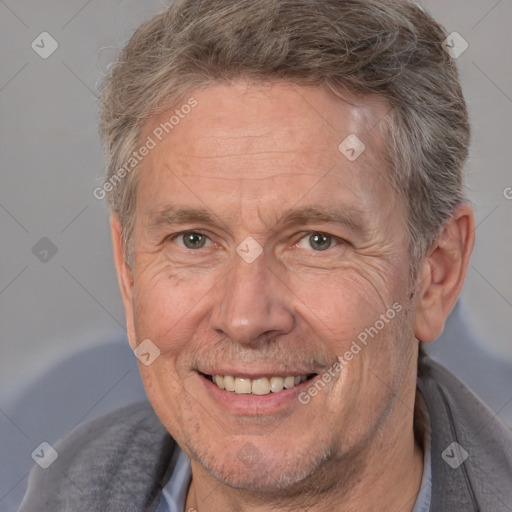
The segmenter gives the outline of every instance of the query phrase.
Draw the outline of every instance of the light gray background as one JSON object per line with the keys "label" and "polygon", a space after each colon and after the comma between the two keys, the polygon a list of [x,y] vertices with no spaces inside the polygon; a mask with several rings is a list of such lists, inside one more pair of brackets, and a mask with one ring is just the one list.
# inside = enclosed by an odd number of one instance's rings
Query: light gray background
{"label": "light gray background", "polygon": [[[0,30],[2,45],[0,85],[1,151],[0,221],[2,235],[0,257],[0,394],[5,395],[77,350],[124,336],[124,314],[112,261],[106,204],[91,195],[103,173],[103,157],[97,133],[96,93],[98,82],[115,54],[141,20],[168,3],[156,1],[84,0],[42,2],[5,0],[0,2]],[[511,320],[512,314],[512,187],[507,200],[505,191],[512,186],[511,159],[512,130],[511,39],[512,0],[429,0],[422,3],[450,32],[457,31],[469,42],[469,49],[457,59],[473,123],[473,143],[469,165],[469,184],[477,218],[477,241],[463,294],[469,313],[470,328],[482,342],[482,348],[512,362]],[[60,46],[46,61],[31,49],[32,41],[43,31],[49,32]],[[36,259],[31,248],[43,237],[48,237],[59,250],[46,264]]]}

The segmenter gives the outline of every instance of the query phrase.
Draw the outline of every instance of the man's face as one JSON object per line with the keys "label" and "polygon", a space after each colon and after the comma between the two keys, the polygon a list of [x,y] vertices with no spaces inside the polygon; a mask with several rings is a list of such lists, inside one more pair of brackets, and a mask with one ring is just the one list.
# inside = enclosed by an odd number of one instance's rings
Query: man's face
{"label": "man's face", "polygon": [[[158,142],[141,163],[137,194],[133,296],[127,305],[128,324],[135,330],[137,343],[149,338],[162,353],[151,365],[140,368],[148,395],[160,419],[190,457],[210,474],[232,486],[270,491],[300,482],[332,462],[356,456],[379,437],[378,433],[397,425],[411,408],[397,398],[406,386],[414,388],[411,368],[415,366],[406,228],[402,204],[389,182],[385,160],[385,144],[378,134],[378,126],[389,106],[374,98],[353,98],[350,104],[336,100],[321,89],[284,84],[263,87],[235,81],[232,85],[216,85],[193,95],[198,105],[159,142],[151,132],[170,117],[175,109],[147,123],[143,140],[149,135]],[[234,378],[237,391],[254,390],[265,394],[239,393],[219,388],[209,376],[227,376],[225,386]],[[280,391],[286,377],[308,377],[306,381]],[[353,137],[339,149],[340,143],[354,132],[367,148],[354,160],[361,147]],[[267,380],[274,385],[275,392],[268,392]],[[339,355],[346,365],[335,366]]]}

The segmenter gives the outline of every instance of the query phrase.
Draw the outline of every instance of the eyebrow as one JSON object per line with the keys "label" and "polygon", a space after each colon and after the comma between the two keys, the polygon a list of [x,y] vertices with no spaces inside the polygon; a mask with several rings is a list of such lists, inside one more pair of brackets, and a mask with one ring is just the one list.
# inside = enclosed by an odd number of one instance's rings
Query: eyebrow
{"label": "eyebrow", "polygon": [[364,212],[356,208],[347,206],[337,206],[333,208],[324,208],[312,205],[298,208],[291,208],[284,211],[278,220],[277,225],[302,225],[316,222],[343,226],[354,232],[363,234],[367,231]]}
{"label": "eyebrow", "polygon": [[215,220],[213,215],[206,208],[196,208],[184,207],[173,205],[168,205],[161,209],[150,211],[148,215],[149,219],[149,229],[156,230],[169,225],[176,225],[190,223],[219,224],[219,219]]}
{"label": "eyebrow", "polygon": [[[355,233],[365,234],[367,230],[367,225],[363,211],[354,207],[340,206],[328,209],[311,205],[286,209],[278,215],[275,221],[275,226],[305,225],[317,222],[343,226]],[[206,208],[188,207],[173,205],[168,205],[161,209],[150,211],[148,215],[150,220],[148,229],[155,230],[168,226],[190,223],[199,223],[226,227],[226,223]]]}

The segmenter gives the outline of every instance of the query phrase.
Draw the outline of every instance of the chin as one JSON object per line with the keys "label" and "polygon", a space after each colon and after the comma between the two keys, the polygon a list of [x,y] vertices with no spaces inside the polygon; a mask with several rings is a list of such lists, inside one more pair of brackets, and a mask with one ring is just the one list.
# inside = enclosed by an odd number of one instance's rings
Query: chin
{"label": "chin", "polygon": [[298,450],[296,446],[291,446],[285,450],[281,447],[274,450],[268,447],[259,449],[255,442],[232,443],[228,448],[213,449],[210,447],[203,450],[192,450],[192,458],[200,463],[207,472],[218,481],[234,489],[261,494],[270,494],[292,491],[295,486],[304,489],[304,484],[326,463],[330,456],[330,449],[326,446],[316,446],[315,453],[311,450]]}

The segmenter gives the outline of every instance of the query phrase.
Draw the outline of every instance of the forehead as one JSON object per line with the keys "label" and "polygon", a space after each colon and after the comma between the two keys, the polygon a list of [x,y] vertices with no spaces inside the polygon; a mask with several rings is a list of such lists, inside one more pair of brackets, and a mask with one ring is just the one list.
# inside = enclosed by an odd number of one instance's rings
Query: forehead
{"label": "forehead", "polygon": [[[226,208],[226,212],[235,204],[262,209],[267,205],[288,207],[297,202],[327,202],[356,203],[371,210],[377,206],[376,196],[381,196],[388,182],[385,156],[386,152],[385,142],[379,134],[379,124],[388,112],[387,102],[375,96],[358,97],[347,94],[346,101],[341,101],[320,87],[306,87],[287,83],[262,85],[239,81],[228,84],[218,84],[192,93],[183,102],[184,106],[192,97],[196,103],[194,108],[180,110],[180,105],[148,121],[144,129],[143,140],[150,136],[157,143],[140,165],[138,204],[148,208],[175,202],[214,203],[217,209]],[[347,159],[345,139],[354,144],[353,134],[364,144],[364,150],[356,160]],[[176,111],[174,121],[170,129],[169,119]],[[161,134],[161,141],[155,134]]]}

